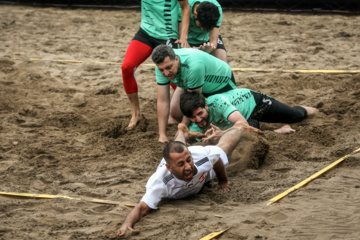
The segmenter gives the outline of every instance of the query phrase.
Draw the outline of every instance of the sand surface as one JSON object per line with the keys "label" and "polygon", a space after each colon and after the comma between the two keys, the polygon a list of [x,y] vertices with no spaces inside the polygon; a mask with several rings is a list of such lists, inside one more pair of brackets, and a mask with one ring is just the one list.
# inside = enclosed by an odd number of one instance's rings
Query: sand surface
{"label": "sand surface", "polygon": [[[0,197],[0,239],[116,239],[115,233],[130,210],[125,204],[137,204],[144,193],[146,182],[160,161],[163,144],[157,142],[158,132],[156,113],[156,86],[153,66],[141,65],[137,71],[141,109],[145,119],[132,133],[125,131],[131,112],[123,87],[120,65],[128,45],[140,25],[140,12],[136,10],[76,10],[0,5],[0,191],[6,192],[61,195],[84,199],[79,201],[64,198],[46,199]],[[225,12],[221,32],[228,51],[229,64],[233,68],[274,69],[270,72],[234,71],[237,85],[266,93],[289,105],[306,105],[319,108],[319,114],[291,126],[297,131],[286,136],[270,131],[279,124],[263,124],[264,138],[248,136],[237,149],[230,161],[228,172],[232,185],[231,192],[223,193],[206,186],[201,193],[186,200],[162,202],[158,211],[153,212],[135,226],[141,232],[130,239],[199,239],[212,232],[231,228],[219,239],[359,239],[360,233],[360,153],[354,154],[333,170],[276,203],[266,207],[267,201],[360,147],[360,74],[290,73],[281,70],[297,69],[360,70],[360,16]],[[92,198],[115,201],[120,204],[102,204],[85,201]],[[169,138],[174,137],[176,126],[169,126]],[[85,62],[65,62],[56,60],[77,60]],[[145,63],[152,64],[149,58]]]}

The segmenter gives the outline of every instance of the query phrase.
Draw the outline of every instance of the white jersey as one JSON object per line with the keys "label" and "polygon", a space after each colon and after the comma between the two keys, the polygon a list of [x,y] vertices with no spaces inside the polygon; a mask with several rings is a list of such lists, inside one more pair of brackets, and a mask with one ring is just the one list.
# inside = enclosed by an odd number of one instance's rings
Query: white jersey
{"label": "white jersey", "polygon": [[145,202],[151,209],[157,209],[158,204],[162,198],[179,199],[185,198],[198,193],[206,182],[214,178],[216,175],[213,169],[213,166],[220,158],[223,162],[226,168],[228,165],[228,159],[224,151],[220,147],[214,146],[191,146],[188,148],[193,158],[194,165],[197,170],[197,174],[188,182],[178,179],[169,171],[165,165],[165,161],[163,158],[155,173],[151,176],[146,185],[146,192],[141,201]]}

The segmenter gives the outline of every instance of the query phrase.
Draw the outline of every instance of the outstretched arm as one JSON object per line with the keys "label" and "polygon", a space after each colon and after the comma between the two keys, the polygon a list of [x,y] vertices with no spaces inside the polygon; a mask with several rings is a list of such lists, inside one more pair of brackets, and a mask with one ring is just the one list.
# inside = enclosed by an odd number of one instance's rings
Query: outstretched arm
{"label": "outstretched arm", "polygon": [[203,139],[202,137],[202,142],[208,142],[212,144],[214,144],[218,143],[218,142],[221,137],[226,131],[227,130],[223,131],[219,128],[211,123],[210,124],[211,128],[206,131],[205,133],[205,137]]}
{"label": "outstretched arm", "polygon": [[[204,142],[217,143],[222,135],[226,132],[226,130],[224,131],[212,124],[210,124],[211,128],[205,132],[206,138],[203,138],[202,141]],[[237,122],[241,122],[247,125],[248,125],[247,121],[239,111],[234,111],[228,116],[227,120],[233,124],[234,124]]]}
{"label": "outstretched arm", "polygon": [[244,116],[238,111],[236,111],[232,112],[228,117],[227,120],[233,124],[234,124],[239,121],[244,123],[248,125],[248,123]]}
{"label": "outstretched arm", "polygon": [[181,29],[179,34],[181,38],[174,43],[179,43],[182,49],[183,48],[190,47],[187,41],[188,37],[188,31],[190,19],[190,6],[188,2],[188,0],[183,0],[185,1],[179,1],[179,3],[182,9],[181,14]]}
{"label": "outstretched arm", "polygon": [[125,220],[121,227],[118,231],[118,234],[120,237],[125,236],[125,235],[128,229],[129,230],[136,233],[140,231],[133,229],[134,225],[139,221],[146,215],[150,212],[151,208],[144,202],[141,201],[128,215]]}
{"label": "outstretched arm", "polygon": [[262,131],[253,127],[250,126],[247,121],[239,111],[235,111],[229,115],[228,119],[229,123],[230,121],[233,125],[234,126],[225,130],[224,131],[212,124],[210,124],[211,128],[205,132],[206,137],[201,140],[204,142],[209,142],[215,144],[218,142],[222,135],[223,135],[228,131],[235,127],[237,127],[241,126],[242,129],[247,130],[253,132],[262,134]]}

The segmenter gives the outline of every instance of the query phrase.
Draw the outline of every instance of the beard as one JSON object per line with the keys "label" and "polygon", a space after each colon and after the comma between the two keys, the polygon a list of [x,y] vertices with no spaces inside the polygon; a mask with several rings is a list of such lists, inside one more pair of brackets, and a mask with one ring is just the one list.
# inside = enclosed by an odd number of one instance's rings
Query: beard
{"label": "beard", "polygon": [[207,113],[207,117],[206,115],[202,121],[202,122],[206,121],[205,122],[204,126],[197,125],[200,127],[200,128],[204,130],[204,131],[208,129],[210,125],[209,118],[210,120],[210,116],[209,109],[208,111],[205,107],[205,109]]}

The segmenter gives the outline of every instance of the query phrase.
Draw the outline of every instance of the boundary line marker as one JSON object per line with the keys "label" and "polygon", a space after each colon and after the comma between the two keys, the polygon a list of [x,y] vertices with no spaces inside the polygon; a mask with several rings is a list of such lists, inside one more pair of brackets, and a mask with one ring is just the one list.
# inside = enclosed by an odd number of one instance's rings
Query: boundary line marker
{"label": "boundary line marker", "polygon": [[273,198],[268,201],[267,206],[271,205],[271,204],[279,201],[283,198],[285,197],[292,192],[302,187],[310,182],[314,180],[326,172],[330,170],[343,161],[350,156],[360,151],[360,148],[358,148],[358,149],[349,154],[348,154],[336,161],[331,164],[303,181],[291,188]]}
{"label": "boundary line marker", "polygon": [[220,235],[226,231],[230,229],[231,228],[228,228],[222,231],[214,232],[213,232],[200,239],[201,240],[210,240]]}
{"label": "boundary line marker", "polygon": [[115,201],[98,199],[92,198],[79,198],[71,197],[63,195],[57,195],[37,194],[24,193],[4,192],[0,192],[0,195],[2,195],[10,197],[31,198],[47,199],[51,199],[60,198],[72,200],[84,201],[96,203],[106,204],[119,205],[123,205],[129,207],[135,207],[135,205],[133,204],[126,204],[119,202]]}
{"label": "boundary line marker", "polygon": [[[360,73],[360,70],[314,70],[298,69],[300,70],[292,69],[285,70],[279,69],[271,69],[249,68],[232,68],[231,67],[232,71],[251,72],[274,72],[279,71],[283,73],[323,73],[340,74],[345,73],[349,74],[353,74]],[[123,63],[119,62],[109,62],[95,61],[77,60],[55,59],[51,60],[47,60],[40,58],[31,58],[27,59],[19,58],[14,58],[14,60],[20,60],[41,61],[50,61],[55,62],[76,63],[90,63],[101,64],[116,65],[120,65]],[[155,64],[142,64],[140,65],[149,66],[155,66]]]}

